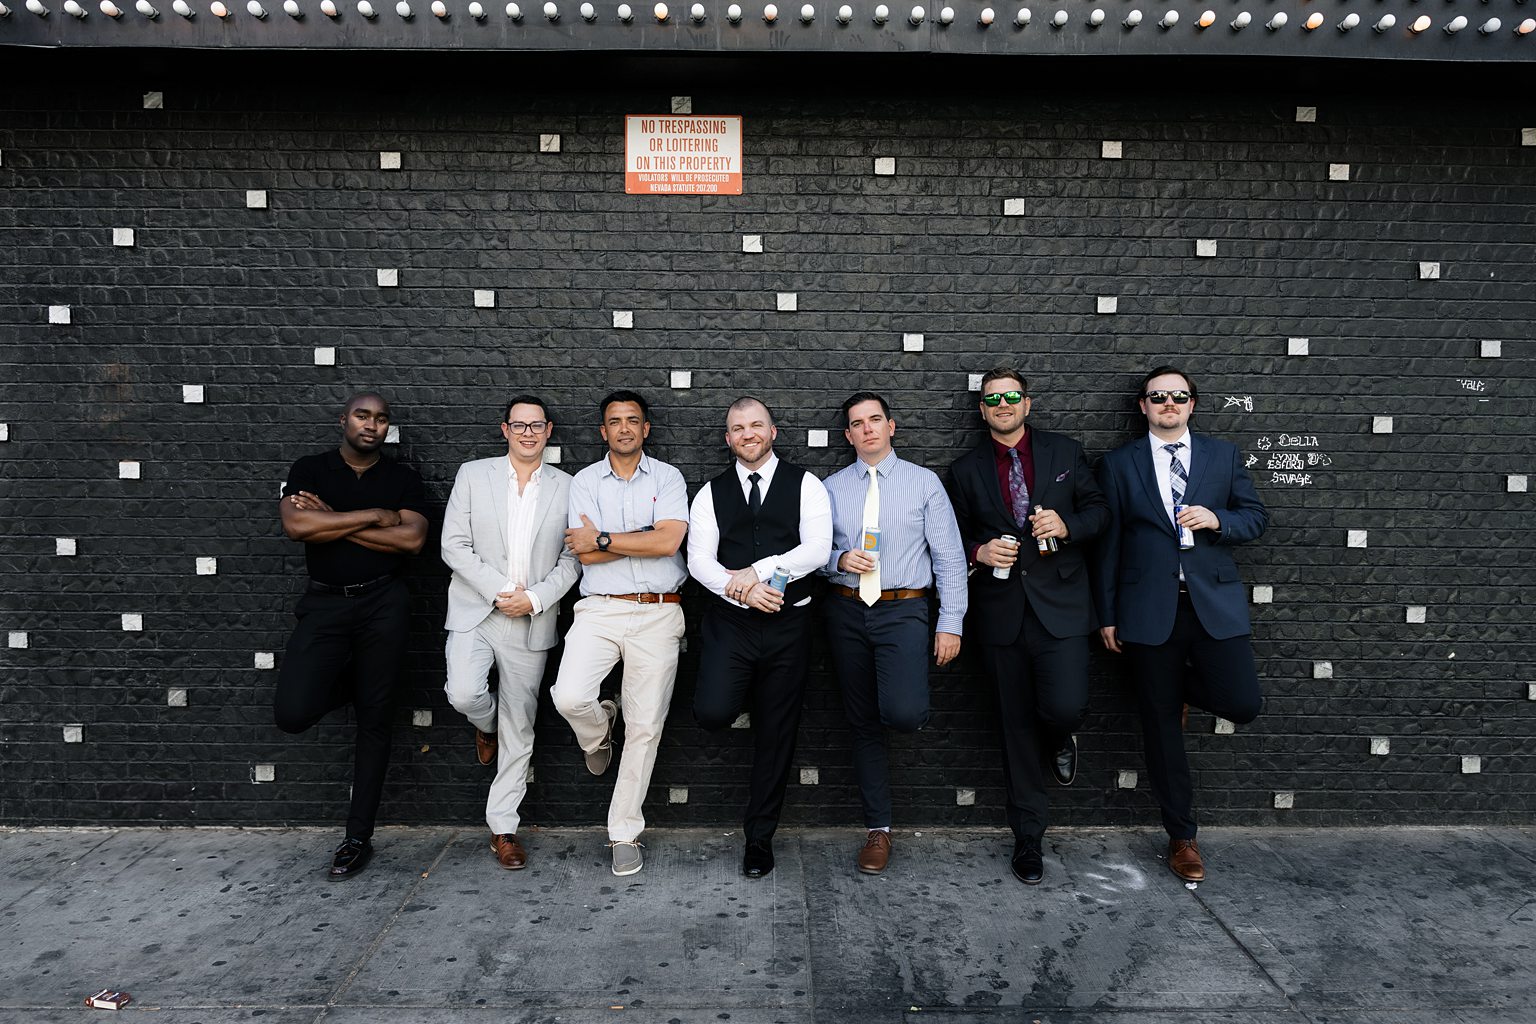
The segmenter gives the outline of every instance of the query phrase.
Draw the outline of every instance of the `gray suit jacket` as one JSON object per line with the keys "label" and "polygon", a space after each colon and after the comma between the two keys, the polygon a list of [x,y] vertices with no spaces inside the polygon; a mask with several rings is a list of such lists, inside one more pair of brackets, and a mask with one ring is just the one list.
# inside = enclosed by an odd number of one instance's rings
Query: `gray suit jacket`
{"label": "gray suit jacket", "polygon": [[[505,588],[508,569],[507,505],[507,459],[506,455],[465,463],[460,467],[449,499],[442,530],[441,555],[453,574],[448,593],[447,630],[458,632],[473,629],[495,610],[496,595]],[[548,464],[542,472],[529,565],[530,591],[536,595],[544,611],[526,619],[529,650],[548,650],[557,644],[556,615],[560,600],[580,575],[580,563],[564,546],[570,475]]]}

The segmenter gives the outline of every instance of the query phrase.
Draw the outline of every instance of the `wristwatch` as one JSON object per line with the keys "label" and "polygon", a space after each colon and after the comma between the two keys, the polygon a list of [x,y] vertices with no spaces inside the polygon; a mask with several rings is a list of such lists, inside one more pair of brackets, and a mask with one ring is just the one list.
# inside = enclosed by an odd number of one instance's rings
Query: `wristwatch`
{"label": "wristwatch", "polygon": [[597,547],[600,552],[607,552],[611,543],[612,538],[610,533],[605,531],[598,533],[596,540]]}

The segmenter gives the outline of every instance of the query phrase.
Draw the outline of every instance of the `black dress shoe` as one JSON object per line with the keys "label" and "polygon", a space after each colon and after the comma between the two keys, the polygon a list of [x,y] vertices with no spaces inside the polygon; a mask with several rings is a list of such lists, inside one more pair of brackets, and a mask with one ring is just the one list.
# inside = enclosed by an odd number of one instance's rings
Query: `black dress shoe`
{"label": "black dress shoe", "polygon": [[328,875],[329,880],[337,881],[360,873],[367,864],[373,851],[371,844],[368,840],[347,837],[336,849]]}
{"label": "black dress shoe", "polygon": [[1078,759],[1078,745],[1075,735],[1070,735],[1060,749],[1053,754],[1051,765],[1052,773],[1059,784],[1063,786],[1069,786],[1073,783],[1077,771]]}
{"label": "black dress shoe", "polygon": [[770,840],[754,840],[747,843],[743,859],[742,869],[745,876],[754,879],[763,877],[774,870],[774,858]]}
{"label": "black dress shoe", "polygon": [[1043,880],[1043,859],[1040,840],[1030,837],[1017,838],[1011,861],[1012,872],[1020,881],[1027,885],[1037,885]]}

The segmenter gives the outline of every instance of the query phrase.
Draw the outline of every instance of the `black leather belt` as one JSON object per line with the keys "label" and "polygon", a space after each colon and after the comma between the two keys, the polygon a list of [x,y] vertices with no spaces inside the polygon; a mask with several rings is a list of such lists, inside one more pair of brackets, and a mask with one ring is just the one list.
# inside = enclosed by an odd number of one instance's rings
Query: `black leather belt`
{"label": "black leather belt", "polygon": [[336,585],[324,583],[311,579],[308,586],[308,592],[337,595],[350,598],[363,595],[393,582],[398,578],[394,575],[386,575],[372,580],[360,583],[347,585]]}

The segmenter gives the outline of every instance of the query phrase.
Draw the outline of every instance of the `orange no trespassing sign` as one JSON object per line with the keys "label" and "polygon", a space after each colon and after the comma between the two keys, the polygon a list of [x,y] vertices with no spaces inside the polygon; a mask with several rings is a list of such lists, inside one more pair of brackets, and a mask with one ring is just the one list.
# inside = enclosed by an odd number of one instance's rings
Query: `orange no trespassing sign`
{"label": "orange no trespassing sign", "polygon": [[627,194],[741,195],[742,191],[742,117],[738,115],[626,115],[625,180]]}

